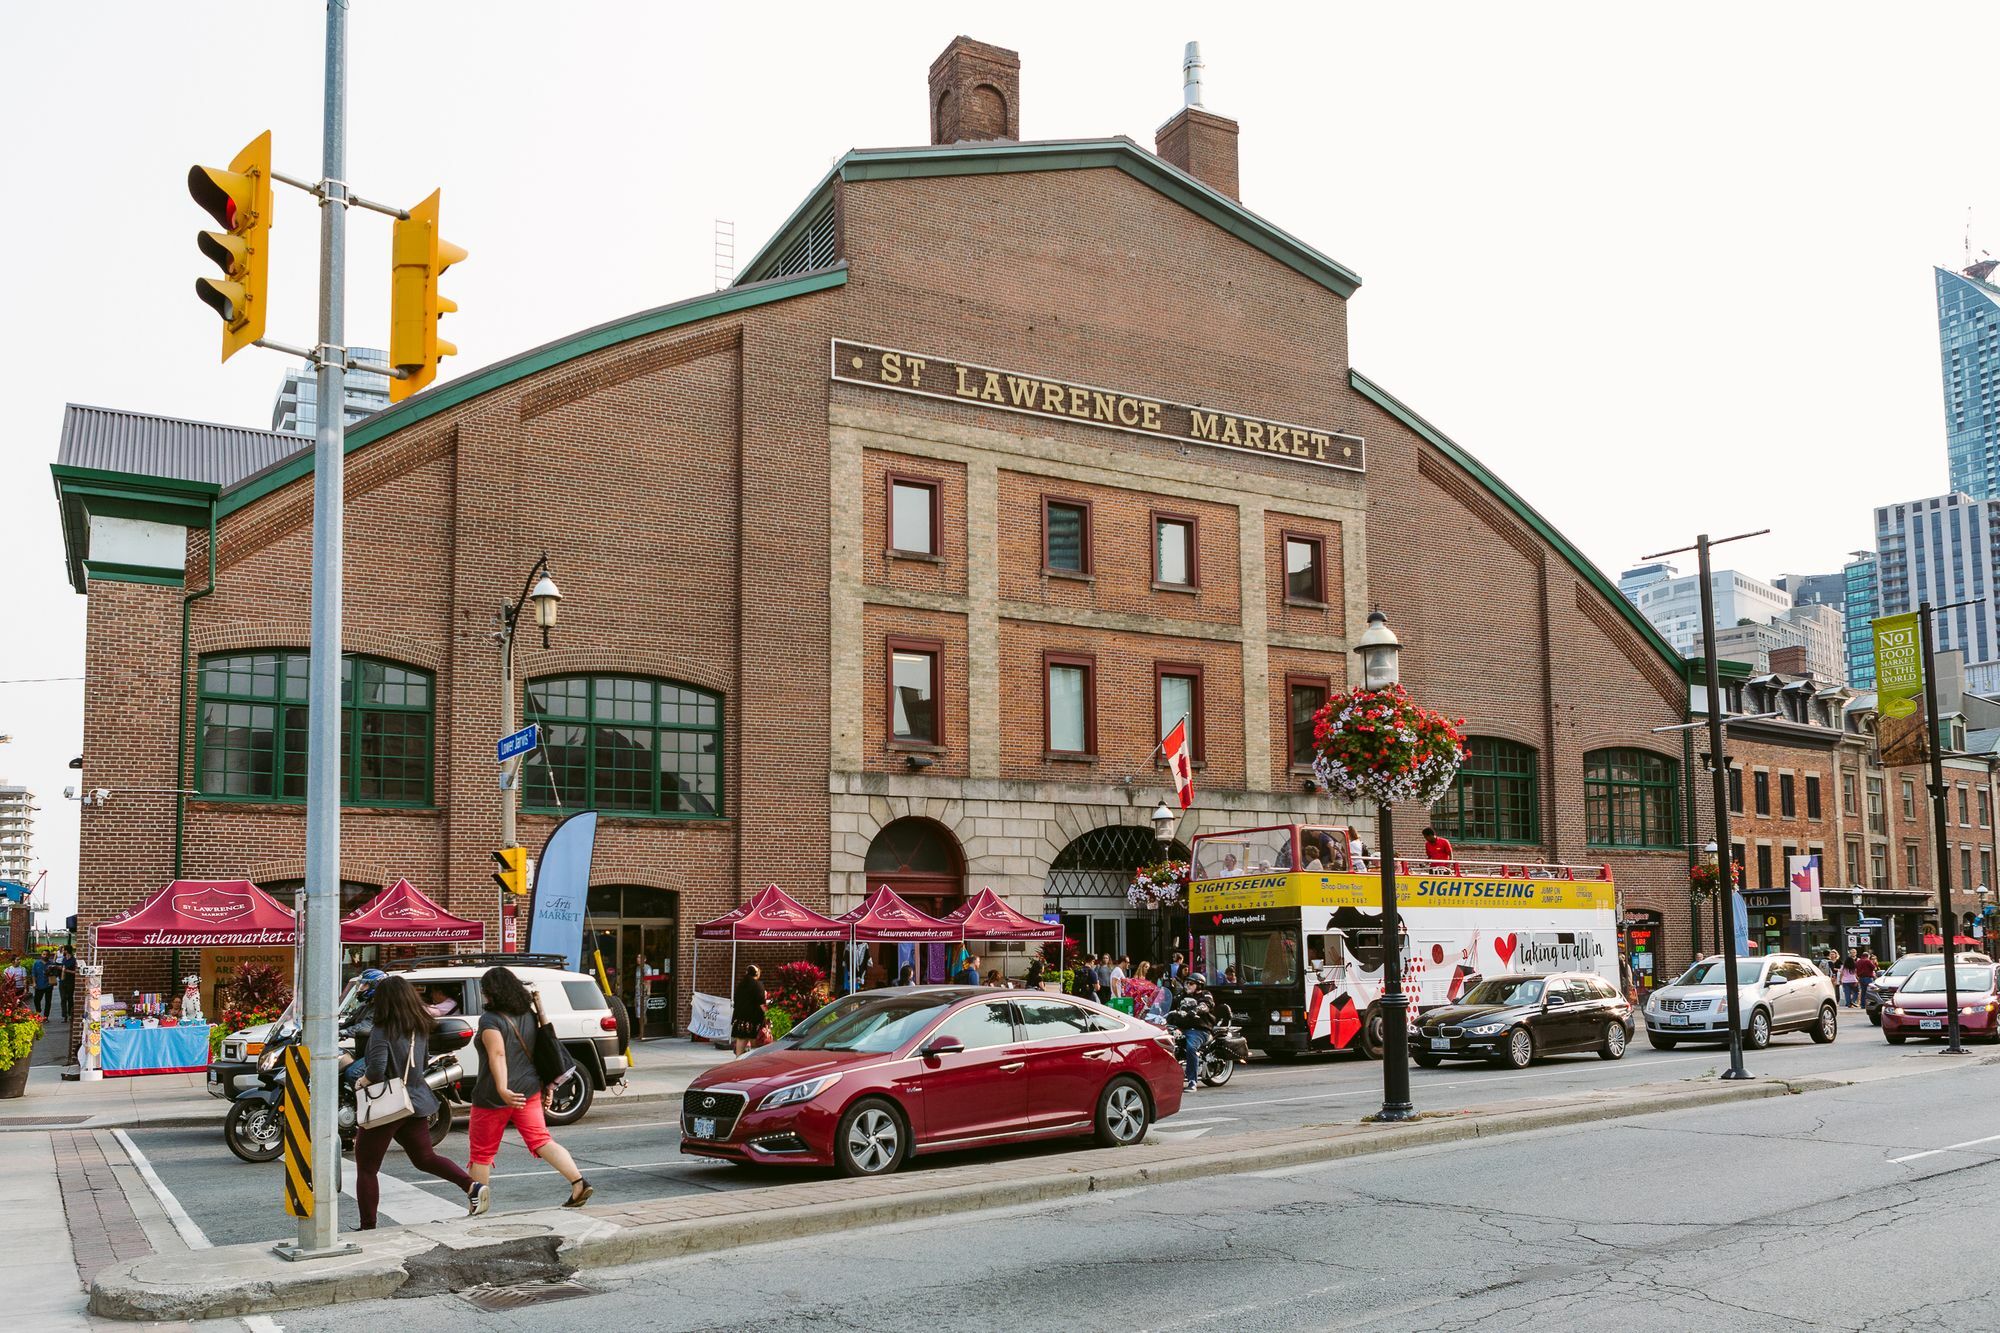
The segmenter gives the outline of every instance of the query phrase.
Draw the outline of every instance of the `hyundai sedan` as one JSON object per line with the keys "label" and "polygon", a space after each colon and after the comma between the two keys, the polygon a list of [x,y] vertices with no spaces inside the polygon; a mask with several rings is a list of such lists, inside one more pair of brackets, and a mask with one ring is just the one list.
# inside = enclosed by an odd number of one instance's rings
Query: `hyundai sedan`
{"label": "hyundai sedan", "polygon": [[[1882,1030],[1888,1043],[1900,1045],[1910,1038],[1947,1040],[1950,1028],[1946,974],[1942,964],[1917,969],[1882,1007]],[[1955,967],[1956,998],[1959,1005],[1959,1030],[1965,1039],[1991,1043],[2000,1040],[2000,985],[1996,985],[1996,969],[1992,964],[1960,964]]]}
{"label": "hyundai sedan", "polygon": [[1136,1144],[1154,1121],[1179,1111],[1183,1084],[1171,1034],[1085,1000],[1031,991],[933,987],[874,990],[790,1045],[769,1047],[700,1075],[683,1095],[682,1152],[746,1164],[831,1166],[852,1177],[893,1173],[914,1154],[1089,1134],[1106,1147]]}

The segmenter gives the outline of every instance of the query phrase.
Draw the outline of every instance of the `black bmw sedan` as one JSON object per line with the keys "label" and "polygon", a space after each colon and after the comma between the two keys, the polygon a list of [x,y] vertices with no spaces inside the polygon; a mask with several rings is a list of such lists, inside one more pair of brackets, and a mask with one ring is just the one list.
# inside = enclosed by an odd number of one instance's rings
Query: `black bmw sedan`
{"label": "black bmw sedan", "polygon": [[1419,1019],[1411,1041],[1414,1058],[1423,1068],[1435,1067],[1444,1059],[1481,1058],[1503,1067],[1524,1068],[1542,1055],[1591,1052],[1611,1061],[1623,1057],[1632,1028],[1631,1004],[1607,981],[1593,973],[1507,974],[1482,980],[1456,1004],[1426,1011]]}

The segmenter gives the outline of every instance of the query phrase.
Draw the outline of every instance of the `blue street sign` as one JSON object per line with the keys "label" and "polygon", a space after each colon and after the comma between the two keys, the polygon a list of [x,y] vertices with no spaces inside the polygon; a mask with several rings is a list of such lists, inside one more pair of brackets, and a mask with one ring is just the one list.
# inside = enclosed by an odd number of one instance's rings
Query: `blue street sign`
{"label": "blue street sign", "polygon": [[529,724],[528,726],[500,740],[497,744],[497,762],[504,763],[511,758],[538,748],[538,724]]}
{"label": "blue street sign", "polygon": [[1860,917],[1857,924],[1862,927],[1873,928],[1880,928],[1884,923],[1881,918],[1871,917]]}

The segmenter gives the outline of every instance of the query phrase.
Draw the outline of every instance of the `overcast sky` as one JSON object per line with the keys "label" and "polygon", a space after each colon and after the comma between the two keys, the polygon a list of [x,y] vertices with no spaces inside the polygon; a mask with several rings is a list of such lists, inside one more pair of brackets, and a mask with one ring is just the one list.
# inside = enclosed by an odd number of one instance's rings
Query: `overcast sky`
{"label": "overcast sky", "polygon": [[[599,321],[710,289],[714,219],[732,219],[746,260],[846,148],[925,142],[927,66],[956,32],[1021,51],[1024,138],[1127,135],[1144,145],[1179,104],[1181,44],[1203,41],[1210,110],[1240,119],[1244,204],[1363,275],[1350,310],[1354,363],[1424,413],[1512,484],[1610,573],[1699,532],[1774,531],[1730,550],[1729,562],[1764,576],[1829,570],[1870,540],[1873,505],[1940,492],[1947,479],[1930,265],[1960,266],[1969,206],[1975,248],[2000,248],[2000,179],[1991,169],[1989,79],[1965,42],[1991,20],[1990,6],[1346,4],[1306,7],[1067,4],[808,6],[354,0],[349,178],[365,195],[409,204],[442,185],[443,234],[472,252],[448,277],[450,377]],[[91,1],[0,10],[0,111],[8,185],[0,229],[9,266],[0,332],[0,518],[10,573],[0,664],[0,772],[40,793],[36,844],[58,920],[74,909],[77,807],[60,796],[80,747],[83,688],[80,675],[85,601],[67,588],[50,474],[65,401],[265,427],[286,359],[254,349],[217,364],[218,322],[193,296],[201,215],[184,188],[190,164],[222,164],[259,130],[273,129],[279,170],[318,174],[323,8],[303,0],[218,4]],[[314,335],[316,218],[307,197],[279,187],[270,336],[305,343]],[[387,220],[352,214],[348,340],[380,346],[386,336]]]}

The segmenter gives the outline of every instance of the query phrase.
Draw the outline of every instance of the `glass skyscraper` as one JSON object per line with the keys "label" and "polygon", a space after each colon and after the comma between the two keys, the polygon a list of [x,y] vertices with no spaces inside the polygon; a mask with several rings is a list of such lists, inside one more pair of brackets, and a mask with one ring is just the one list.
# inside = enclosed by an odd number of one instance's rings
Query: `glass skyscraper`
{"label": "glass skyscraper", "polygon": [[1881,613],[1877,582],[1877,558],[1874,552],[1857,552],[1854,560],[1842,567],[1844,598],[1847,683],[1857,690],[1874,689],[1875,669],[1872,620]]}
{"label": "glass skyscraper", "polygon": [[1936,616],[1936,649],[1963,653],[1967,688],[1983,694],[2000,690],[2000,509],[2000,500],[1982,501],[1957,493],[1876,508],[1878,616],[1913,612],[1924,601],[1934,606],[1965,602]]}
{"label": "glass skyscraper", "polygon": [[1950,490],[1981,500],[2000,498],[2000,287],[1987,282],[2000,261],[1984,260],[1959,273],[1934,268],[1947,439]]}
{"label": "glass skyscraper", "polygon": [[[274,403],[271,430],[281,432],[312,436],[317,430],[317,390],[316,371],[310,365],[287,372]],[[349,370],[345,376],[346,424],[350,425],[390,405],[388,376],[365,371]],[[348,350],[353,358],[375,364],[387,363],[387,352],[381,349],[353,347]]]}

